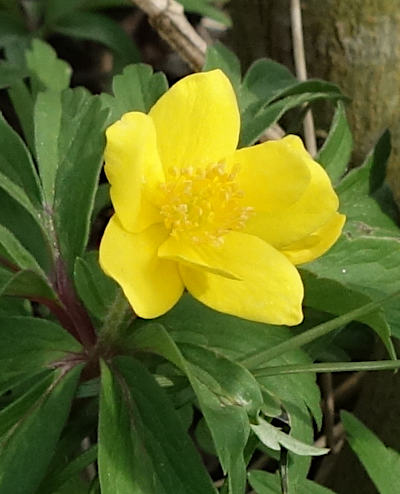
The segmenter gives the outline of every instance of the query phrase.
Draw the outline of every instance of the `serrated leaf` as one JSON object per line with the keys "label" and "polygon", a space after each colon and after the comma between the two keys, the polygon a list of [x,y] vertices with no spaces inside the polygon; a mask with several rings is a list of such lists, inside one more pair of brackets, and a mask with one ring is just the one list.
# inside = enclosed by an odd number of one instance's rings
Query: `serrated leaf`
{"label": "serrated leaf", "polygon": [[71,68],[65,61],[58,59],[55,51],[50,45],[39,39],[33,39],[31,49],[26,52],[26,61],[31,74],[31,81],[33,85],[33,90],[34,94],[41,90],[51,89],[57,92],[67,88],[69,85],[71,74]]}
{"label": "serrated leaf", "polygon": [[125,113],[131,111],[138,111],[147,113],[159,98],[168,88],[168,83],[164,74],[160,72],[154,74],[151,66],[143,64],[136,64],[125,67],[123,73],[114,77],[113,82],[113,89],[114,97],[104,93],[101,96],[103,104],[111,110],[110,116],[108,122],[110,124],[116,121]]}
{"label": "serrated leaf", "polygon": [[400,454],[392,449],[386,447],[373,432],[368,429],[365,425],[348,412],[342,411],[341,417],[346,433],[347,439],[351,447],[362,463],[367,472],[380,494],[392,494],[398,490],[400,470]]}
{"label": "serrated leaf", "polygon": [[204,494],[216,492],[189,437],[184,430],[179,418],[168,399],[149,373],[138,361],[128,357],[119,357],[114,360],[112,373],[106,365],[102,364],[102,390],[100,404],[99,445],[99,472],[102,494],[121,494],[132,492],[147,494],[192,493]]}
{"label": "serrated leaf", "polygon": [[55,187],[54,218],[61,253],[71,273],[76,257],[81,255],[85,249],[89,234],[91,216],[95,194],[101,169],[104,144],[104,130],[107,112],[102,110],[99,98],[82,89],[64,91],[62,98],[62,117],[58,147],[59,163]]}
{"label": "serrated leaf", "polygon": [[[68,415],[71,403],[82,367],[75,367],[66,374],[61,371],[54,372],[54,380],[47,390],[23,417],[9,433],[1,438],[0,447],[0,494],[34,494],[42,478],[51,459],[52,453]],[[31,445],[35,443],[35,455],[31,454]]]}
{"label": "serrated leaf", "polygon": [[346,116],[344,104],[339,100],[328,136],[318,153],[316,160],[323,165],[333,183],[336,184],[345,172],[349,162],[353,145],[353,141],[351,131]]}
{"label": "serrated leaf", "polygon": [[260,417],[257,417],[257,424],[252,424],[251,428],[263,444],[272,449],[279,451],[283,447],[298,455],[305,456],[319,456],[328,453],[329,449],[323,448],[318,448],[314,446],[306,444],[283,432]]}
{"label": "serrated leaf", "polygon": [[81,346],[73,337],[62,328],[56,324],[46,320],[37,318],[12,316],[0,316],[0,340],[2,344],[0,348],[0,384],[19,376],[41,371],[46,368],[53,362],[61,360],[69,353],[76,353],[81,351]]}
{"label": "serrated leaf", "polygon": [[230,80],[238,96],[240,92],[241,74],[241,67],[239,59],[234,53],[221,43],[217,42],[207,48],[205,64],[204,63],[203,71],[207,71],[219,68],[225,73]]}
{"label": "serrated leaf", "polygon": [[82,11],[73,11],[57,19],[56,23],[51,26],[53,30],[64,35],[82,39],[86,39],[101,43],[111,49],[118,58],[120,67],[123,67],[129,63],[138,62],[141,58],[138,50],[132,39],[126,33],[119,24],[112,19],[102,14]]}

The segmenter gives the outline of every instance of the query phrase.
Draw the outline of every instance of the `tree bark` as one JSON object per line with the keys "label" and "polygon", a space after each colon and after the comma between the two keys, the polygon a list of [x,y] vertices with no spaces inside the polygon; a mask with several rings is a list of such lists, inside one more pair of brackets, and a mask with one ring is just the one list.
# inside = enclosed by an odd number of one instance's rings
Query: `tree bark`
{"label": "tree bark", "polygon": [[[348,107],[348,115],[354,138],[353,162],[359,164],[385,129],[389,127],[393,136],[394,149],[390,167],[389,178],[395,190],[396,198],[400,201],[400,16],[400,3],[396,0],[303,0],[303,18],[306,55],[309,77],[319,77],[337,83],[352,100]],[[293,69],[293,58],[291,48],[290,17],[290,0],[232,0],[229,4],[234,25],[230,42],[246,67],[256,58],[268,56]],[[323,120],[317,116],[320,125]]]}

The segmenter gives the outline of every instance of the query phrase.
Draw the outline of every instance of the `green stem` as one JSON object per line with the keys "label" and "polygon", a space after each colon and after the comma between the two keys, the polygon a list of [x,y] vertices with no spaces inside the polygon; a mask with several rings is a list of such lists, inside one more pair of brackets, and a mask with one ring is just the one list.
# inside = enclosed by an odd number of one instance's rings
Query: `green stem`
{"label": "green stem", "polygon": [[99,336],[99,344],[104,347],[109,345],[117,339],[120,327],[126,319],[128,313],[133,311],[122,291],[119,291],[116,296],[104,320]]}
{"label": "green stem", "polygon": [[264,351],[252,354],[239,362],[250,369],[255,369],[261,364],[269,361],[288,351],[295,349],[313,341],[318,338],[327,334],[332,331],[377,309],[384,303],[400,294],[400,290],[383,298],[378,301],[369,303],[364,305],[359,308],[342,315],[319,325],[277,345]]}
{"label": "green stem", "polygon": [[314,364],[274,366],[259,368],[252,372],[257,377],[262,377],[289,374],[293,374],[313,372],[319,373],[330,372],[368,371],[381,370],[390,370],[400,368],[400,360],[386,360],[382,361],[347,362],[325,363],[320,363]]}

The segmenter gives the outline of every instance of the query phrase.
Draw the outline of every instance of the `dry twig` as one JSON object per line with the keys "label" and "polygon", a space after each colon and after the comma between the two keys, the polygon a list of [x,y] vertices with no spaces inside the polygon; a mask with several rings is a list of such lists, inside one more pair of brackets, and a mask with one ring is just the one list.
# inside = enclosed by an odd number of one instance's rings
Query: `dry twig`
{"label": "dry twig", "polygon": [[[307,77],[303,33],[300,0],[291,0],[291,21],[293,44],[293,49],[296,72],[297,77],[301,81],[305,81]],[[315,156],[317,152],[316,138],[315,133],[313,117],[311,111],[308,111],[304,119],[304,134],[306,146],[309,152],[313,156]]]}
{"label": "dry twig", "polygon": [[205,59],[206,47],[206,43],[197,33],[185,17],[182,5],[174,0],[130,0],[134,3],[148,15],[150,22],[157,31],[184,60],[190,65],[193,70],[198,71],[203,67]]}

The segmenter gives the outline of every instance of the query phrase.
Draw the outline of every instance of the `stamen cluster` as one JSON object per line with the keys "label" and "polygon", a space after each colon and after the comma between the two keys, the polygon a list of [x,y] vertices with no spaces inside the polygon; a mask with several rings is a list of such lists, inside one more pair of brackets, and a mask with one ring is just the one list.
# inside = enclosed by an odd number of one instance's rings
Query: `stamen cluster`
{"label": "stamen cluster", "polygon": [[243,193],[236,182],[237,168],[226,172],[226,167],[222,162],[203,168],[190,167],[179,169],[175,167],[169,169],[166,182],[160,185],[162,193],[162,203],[160,211],[166,227],[170,232],[171,236],[188,240],[196,244],[209,243],[217,246],[223,244],[223,236],[231,230],[239,231],[243,229],[254,208],[243,206]]}

